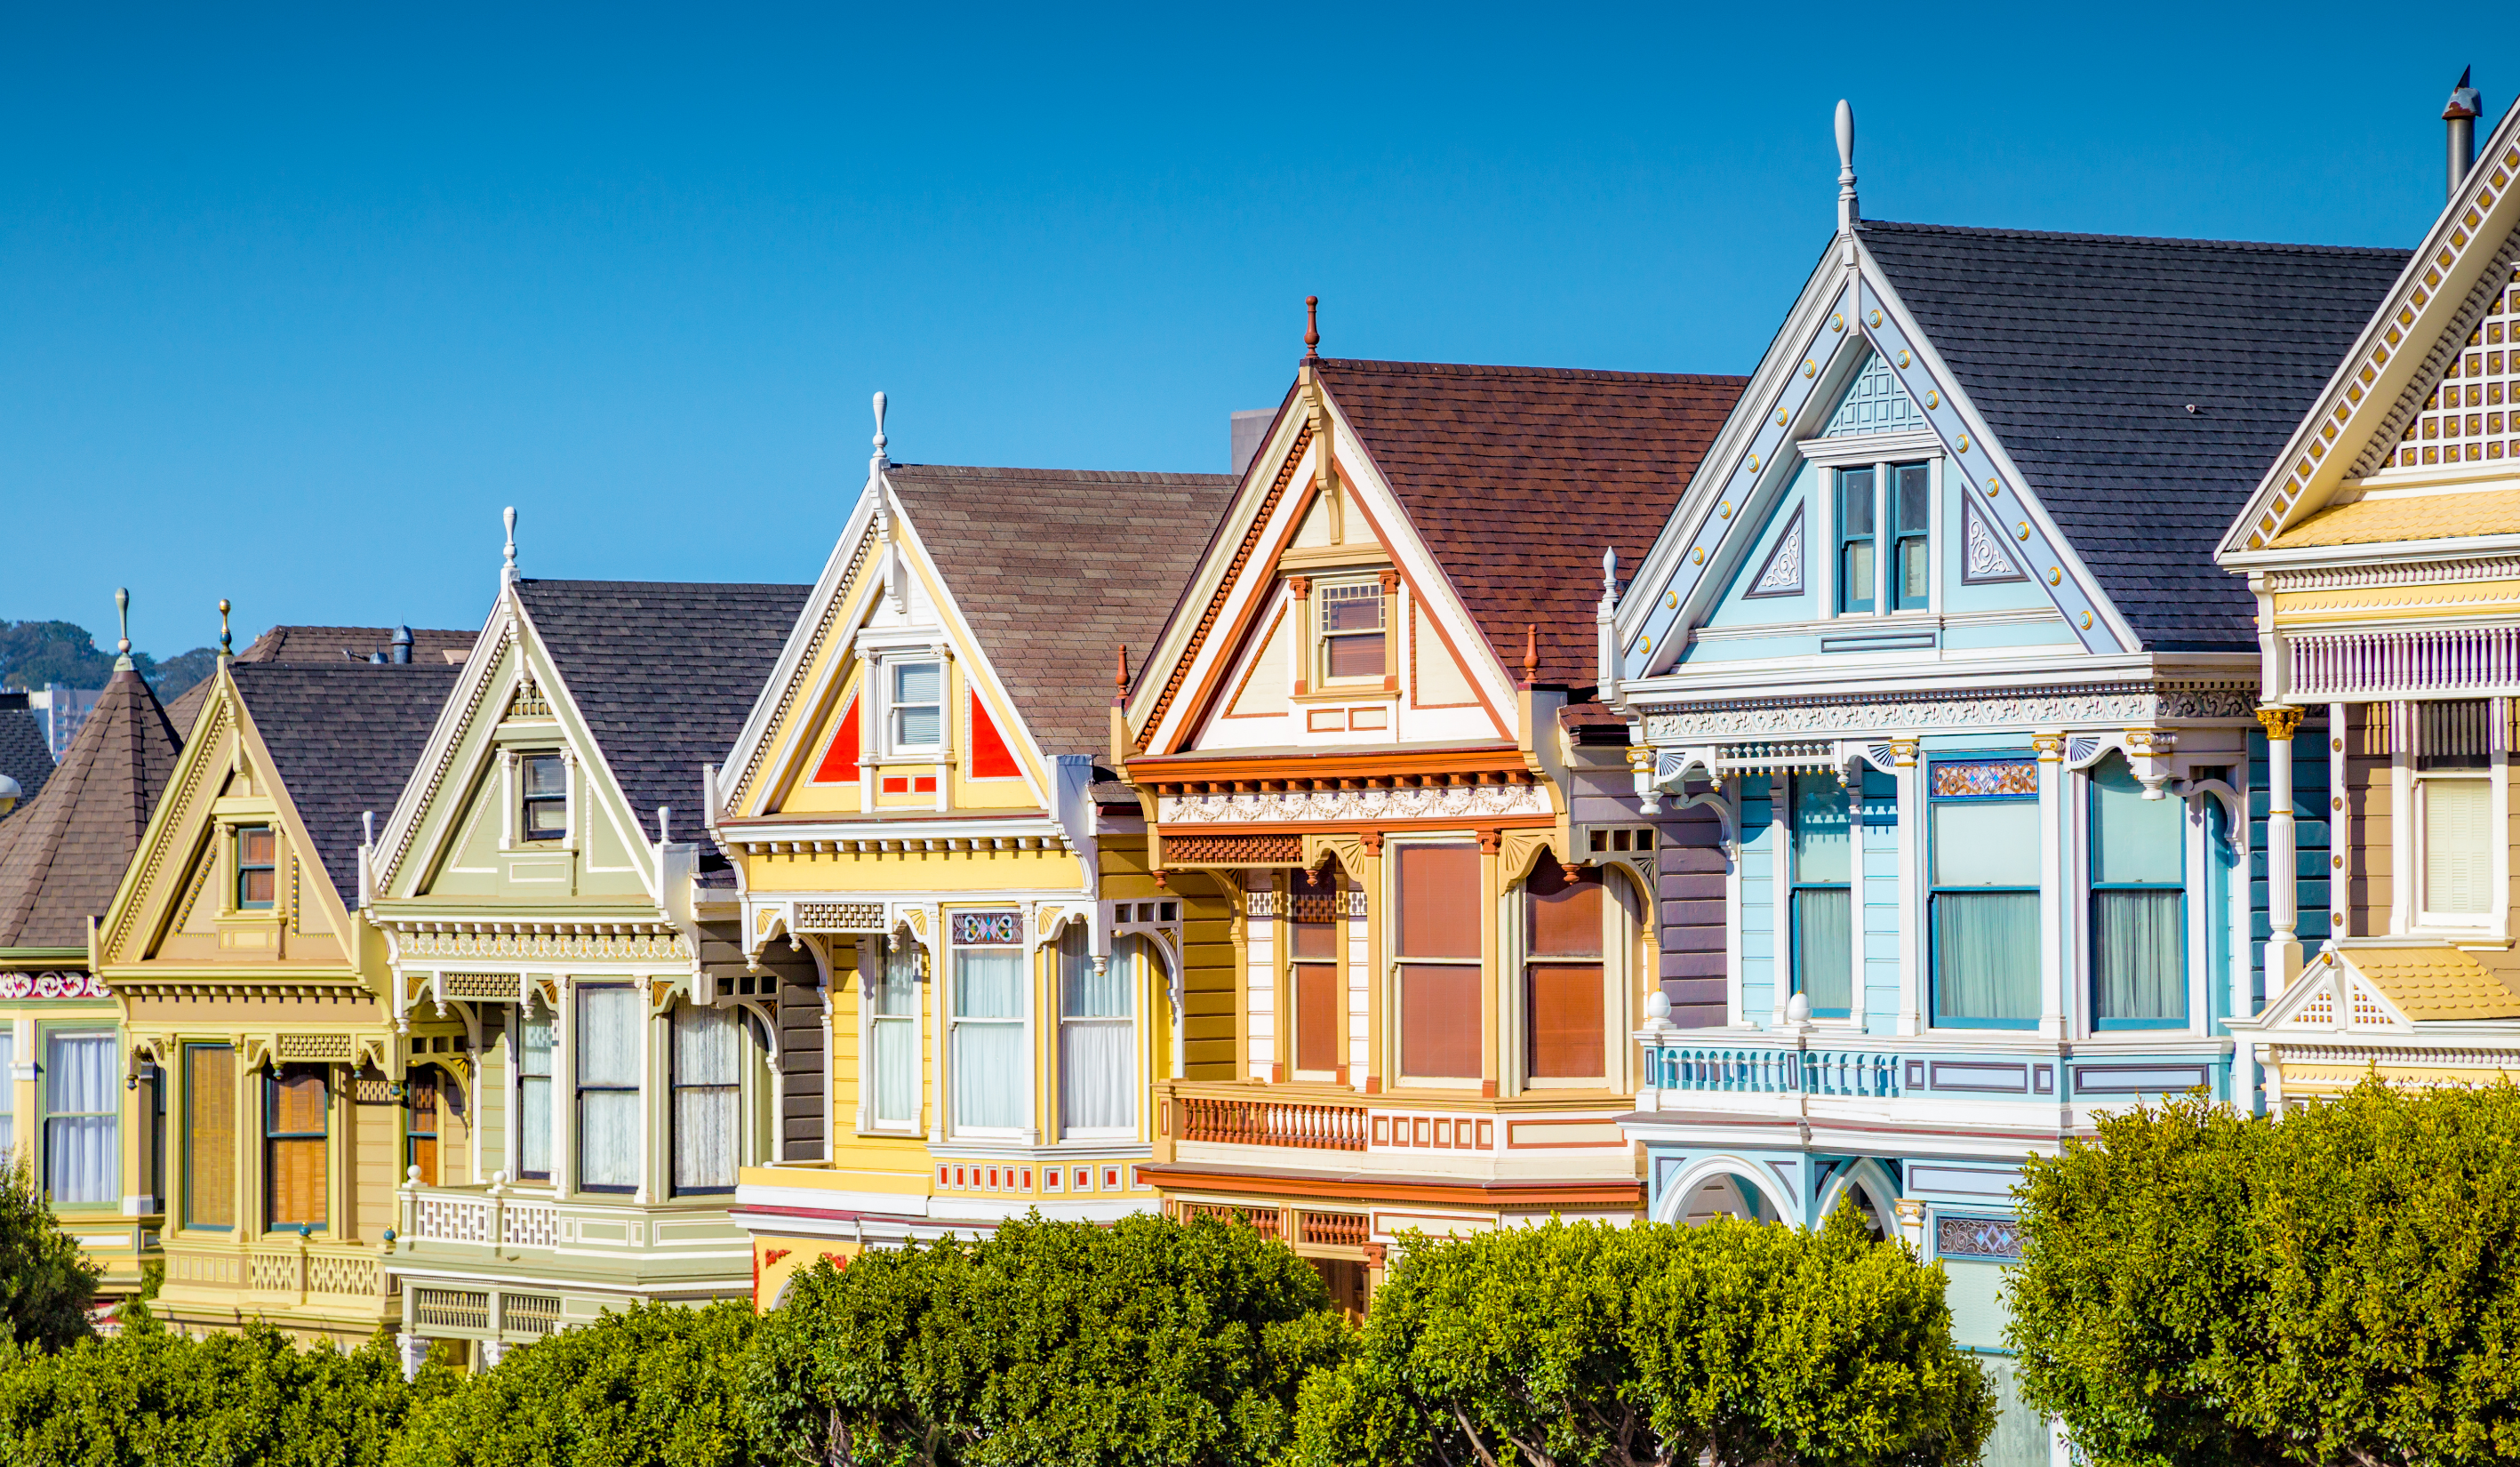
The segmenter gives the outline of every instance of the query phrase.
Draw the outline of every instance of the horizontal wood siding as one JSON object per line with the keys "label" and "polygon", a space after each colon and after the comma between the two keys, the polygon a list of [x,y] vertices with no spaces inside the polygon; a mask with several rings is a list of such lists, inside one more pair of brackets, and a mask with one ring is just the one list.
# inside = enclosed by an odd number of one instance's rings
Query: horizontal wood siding
{"label": "horizontal wood siding", "polygon": [[1722,1026],[1727,1016],[1726,858],[1720,845],[1721,825],[1713,811],[1697,806],[1659,821],[1657,864],[1661,985],[1672,1005],[1670,1023],[1681,1028]]}

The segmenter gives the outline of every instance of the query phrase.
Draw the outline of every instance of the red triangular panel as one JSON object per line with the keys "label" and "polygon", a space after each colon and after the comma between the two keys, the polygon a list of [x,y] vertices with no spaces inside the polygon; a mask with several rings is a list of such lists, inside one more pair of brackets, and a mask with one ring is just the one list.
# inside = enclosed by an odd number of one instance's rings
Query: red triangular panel
{"label": "red triangular panel", "polygon": [[1020,776],[1020,767],[994,724],[982,700],[975,693],[970,700],[971,775],[975,778],[1008,778]]}
{"label": "red triangular panel", "polygon": [[853,783],[858,781],[860,743],[858,700],[853,697],[842,711],[836,733],[813,777],[814,782],[834,783]]}

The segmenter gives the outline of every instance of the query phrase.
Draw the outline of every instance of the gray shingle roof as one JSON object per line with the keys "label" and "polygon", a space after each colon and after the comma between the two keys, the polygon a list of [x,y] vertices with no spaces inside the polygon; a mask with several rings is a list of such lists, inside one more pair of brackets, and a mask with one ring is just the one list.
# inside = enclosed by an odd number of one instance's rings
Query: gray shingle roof
{"label": "gray shingle roof", "polygon": [[43,724],[26,705],[26,693],[0,694],[0,775],[12,779],[19,785],[21,802],[34,799],[54,771],[55,763]]}
{"label": "gray shingle roof", "polygon": [[2255,647],[2251,599],[2243,582],[2215,566],[2214,549],[2407,260],[2408,251],[2044,233],[1872,222],[1859,225],[1862,242],[2104,589],[2151,650]]}
{"label": "gray shingle roof", "polygon": [[84,945],[87,918],[106,912],[175,761],[181,731],[172,727],[150,687],[134,670],[114,672],[39,798],[19,806],[0,826],[0,947],[63,947]]}
{"label": "gray shingle roof", "polygon": [[672,806],[682,832],[700,831],[702,764],[725,761],[812,588],[806,585],[519,579],[517,590],[537,634],[627,798],[652,837],[654,808]]}
{"label": "gray shingle roof", "polygon": [[459,669],[446,664],[370,665],[343,660],[336,664],[246,663],[239,659],[230,669],[251,722],[270,751],[282,788],[314,843],[317,856],[344,904],[357,904],[356,866],[363,811],[375,810],[381,821],[391,809],[422,753],[439,709],[457,679]]}
{"label": "gray shingle roof", "polygon": [[1045,752],[1106,758],[1117,649],[1128,647],[1134,670],[1164,624],[1239,481],[1235,476],[894,465],[887,476],[917,534],[938,566],[953,597],[1026,724]]}
{"label": "gray shingle roof", "polygon": [[[395,627],[291,625],[269,627],[235,657],[238,663],[303,663],[326,664],[363,660],[378,652],[389,652]],[[445,665],[445,652],[468,652],[477,638],[475,630],[414,628],[414,662]]]}

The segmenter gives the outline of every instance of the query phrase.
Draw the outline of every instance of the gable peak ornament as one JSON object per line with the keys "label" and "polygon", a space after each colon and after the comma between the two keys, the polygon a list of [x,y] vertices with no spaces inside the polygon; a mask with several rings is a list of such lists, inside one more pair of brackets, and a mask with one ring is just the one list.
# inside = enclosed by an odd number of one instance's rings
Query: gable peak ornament
{"label": "gable peak ornament", "polygon": [[1309,295],[1306,298],[1307,316],[1307,326],[1305,340],[1307,360],[1318,360],[1318,346],[1320,340],[1318,325],[1318,312],[1319,297]]}
{"label": "gable peak ornament", "polygon": [[127,587],[118,587],[115,593],[119,630],[116,660],[112,667],[116,671],[136,670],[131,655],[132,644],[128,634],[128,617],[129,595]]}
{"label": "gable peak ornament", "polygon": [[884,424],[888,401],[886,392],[879,390],[874,393],[872,400],[876,431],[873,436],[870,473],[878,473],[888,467],[887,440]]}
{"label": "gable peak ornament", "polygon": [[1836,144],[1840,161],[1838,202],[1840,231],[1851,231],[1860,218],[1854,160],[1855,132],[1853,112],[1849,101],[1841,98],[1837,103],[1834,119]]}
{"label": "gable peak ornament", "polygon": [[513,505],[504,509],[503,518],[506,533],[502,578],[502,585],[512,585],[518,577],[516,531],[518,520],[518,511]]}

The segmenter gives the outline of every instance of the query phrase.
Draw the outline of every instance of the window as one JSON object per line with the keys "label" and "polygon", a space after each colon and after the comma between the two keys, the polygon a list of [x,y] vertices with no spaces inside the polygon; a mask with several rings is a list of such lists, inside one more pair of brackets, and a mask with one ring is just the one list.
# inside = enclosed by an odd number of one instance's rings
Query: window
{"label": "window", "polygon": [[1890,469],[1892,493],[1894,607],[1899,610],[1926,609],[1930,598],[1930,474],[1928,464],[1899,464]]}
{"label": "window", "polygon": [[1571,874],[1545,851],[1525,885],[1526,951],[1523,994],[1528,1037],[1527,1074],[1534,1079],[1600,1079],[1605,1077],[1604,1001],[1604,894],[1598,870]]}
{"label": "window", "polygon": [[1839,507],[1839,610],[1844,613],[1875,611],[1875,566],[1876,544],[1875,473],[1871,468],[1836,470],[1836,489]]}
{"label": "window", "polygon": [[1853,839],[1852,802],[1844,786],[1831,774],[1800,774],[1790,778],[1792,831],[1788,857],[1791,867],[1792,990],[1804,994],[1814,1017],[1851,1016],[1854,967],[1852,856]]}
{"label": "window", "polygon": [[14,1058],[14,1029],[0,1025],[0,1166],[10,1165],[15,1144],[14,1125],[14,1108],[15,1084],[12,1073]]}
{"label": "window", "polygon": [[524,842],[562,841],[567,835],[566,773],[563,757],[558,754],[525,755],[520,761],[522,799],[520,827]]}
{"label": "window", "polygon": [[1300,872],[1295,876],[1289,941],[1289,970],[1294,1001],[1293,1017],[1294,1066],[1298,1071],[1333,1073],[1341,1067],[1339,1031],[1344,1007],[1340,992],[1339,907],[1343,894],[1334,865],[1318,872]]}
{"label": "window", "polygon": [[572,1036],[577,1097],[578,1185],[587,1191],[634,1191],[639,1179],[640,1073],[639,1036],[645,1002],[638,988],[621,985],[591,985],[577,988],[577,1032]]}
{"label": "window", "polygon": [[239,910],[269,909],[274,905],[276,891],[276,840],[271,828],[262,826],[239,827],[234,833],[235,870],[235,905]]}
{"label": "window", "polygon": [[1398,933],[1402,1074],[1405,1077],[1475,1081],[1483,1077],[1481,980],[1481,854],[1469,844],[1411,844],[1397,847]]}
{"label": "window", "polygon": [[2416,772],[2423,921],[2460,926],[2482,925],[2494,911],[2491,847],[2501,831],[2493,807],[2491,701],[2473,700],[2416,704]]}
{"label": "window", "polygon": [[942,663],[934,661],[892,664],[888,669],[888,737],[893,750],[938,748],[943,742],[942,709],[944,684]]}
{"label": "window", "polygon": [[2187,1011],[2186,950],[2184,911],[2184,802],[2167,798],[2148,800],[2124,756],[2113,752],[2092,768],[2090,783],[2091,919],[2094,1015],[2099,1028],[2172,1027],[2185,1024]]}
{"label": "window", "polygon": [[874,1073],[873,1119],[878,1125],[917,1127],[922,1113],[917,1021],[919,950],[913,945],[878,937],[872,945],[874,961],[865,984]]}
{"label": "window", "polygon": [[1378,580],[1325,584],[1318,591],[1324,680],[1381,678],[1385,672],[1385,608],[1382,586]]}
{"label": "window", "polygon": [[435,1072],[428,1070],[410,1071],[406,1084],[407,1110],[405,1167],[418,1169],[419,1181],[426,1185],[437,1185],[440,1179],[439,1159],[440,1094]]}
{"label": "window", "polygon": [[1026,955],[1021,943],[1021,918],[1015,911],[956,913],[950,918],[953,969],[950,1056],[953,1124],[957,1130],[1013,1131],[1022,1128],[1027,1112],[1028,1078],[1025,1039]]}
{"label": "window", "polygon": [[552,1147],[554,1132],[552,1086],[555,1029],[553,1015],[530,1001],[520,1020],[518,1047],[518,1176],[521,1180],[549,1180],[552,1173]]}
{"label": "window", "polygon": [[672,1027],[672,1115],[673,1185],[676,1195],[732,1192],[736,1183],[741,1107],[739,1088],[742,1039],[735,1010],[682,1004],[675,1011]]}
{"label": "window", "polygon": [[267,1229],[322,1229],[327,1223],[327,1168],[330,1089],[328,1066],[292,1064],[277,1067],[265,1077],[265,1206]]}
{"label": "window", "polygon": [[1060,990],[1059,1057],[1062,1133],[1069,1136],[1133,1134],[1137,1078],[1133,1034],[1137,966],[1115,951],[1098,972],[1090,951],[1089,934],[1083,923],[1070,923],[1061,933],[1057,948]]}
{"label": "window", "polygon": [[116,1042],[111,1033],[55,1033],[47,1034],[43,1079],[43,1175],[45,1188],[55,1203],[68,1205],[115,1203],[119,1200],[116,1132]]}
{"label": "window", "polygon": [[189,1227],[228,1230],[235,1226],[238,1094],[235,1050],[226,1044],[189,1044],[183,1048],[185,1129],[182,1153],[184,1179],[183,1223]]}
{"label": "window", "polygon": [[1958,1027],[2035,1028],[2040,1008],[2039,818],[2036,762],[2026,757],[1934,763],[1930,770],[1930,914],[1934,1022]]}

